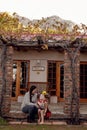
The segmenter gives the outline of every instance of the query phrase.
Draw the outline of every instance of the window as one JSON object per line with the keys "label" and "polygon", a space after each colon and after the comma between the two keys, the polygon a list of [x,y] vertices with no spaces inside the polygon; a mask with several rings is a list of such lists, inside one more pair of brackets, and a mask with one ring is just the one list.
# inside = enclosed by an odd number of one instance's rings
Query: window
{"label": "window", "polygon": [[81,63],[80,66],[80,98],[87,98],[87,63]]}
{"label": "window", "polygon": [[48,64],[48,76],[49,90],[51,95],[56,95],[56,62],[54,61],[49,61]]}

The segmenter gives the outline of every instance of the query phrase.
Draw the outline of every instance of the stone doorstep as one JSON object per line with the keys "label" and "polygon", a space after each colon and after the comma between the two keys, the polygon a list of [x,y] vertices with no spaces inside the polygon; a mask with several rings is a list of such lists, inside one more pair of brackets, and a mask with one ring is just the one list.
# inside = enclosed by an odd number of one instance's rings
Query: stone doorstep
{"label": "stone doorstep", "polygon": [[[52,114],[63,114],[64,116],[64,113],[62,112],[56,111],[52,111]],[[10,111],[10,113],[15,113],[18,114],[16,113],[23,114],[23,112],[21,111]]]}
{"label": "stone doorstep", "polygon": [[87,122],[83,122],[83,123],[80,124],[82,125],[87,125]]}
{"label": "stone doorstep", "polygon": [[16,124],[20,125],[18,124],[22,125],[20,124],[25,125],[67,125],[67,123],[63,121],[48,121],[44,122],[44,124],[33,123],[29,123],[20,121],[9,121],[10,126],[11,125],[16,125]]}
{"label": "stone doorstep", "polygon": [[[58,121],[56,119],[55,121],[51,120],[49,121],[45,121],[44,124],[51,125],[66,125],[66,122],[62,121]],[[26,123],[28,122],[21,120],[23,121],[9,121],[9,124],[38,124],[36,123]],[[25,115],[22,111],[10,111],[10,114],[14,115],[15,113],[15,116],[18,115],[16,116],[20,115],[24,117],[26,117],[26,113]],[[60,117],[65,115],[63,114],[65,113],[62,113],[58,112],[58,113],[54,111],[55,112],[52,112],[53,117],[56,116],[57,116],[57,113]]]}
{"label": "stone doorstep", "polygon": [[[13,119],[17,119],[16,118],[20,120],[23,120],[22,118],[26,119],[27,118],[27,114],[26,114],[21,111],[10,111],[9,116],[13,117]],[[52,114],[50,118],[51,119],[58,118],[56,117],[61,118],[65,118],[66,116],[64,113],[60,112],[52,112]],[[52,119],[51,121],[53,121]],[[20,119],[19,118],[20,116]]]}
{"label": "stone doorstep", "polygon": [[[22,121],[26,119],[27,119],[27,114],[20,112],[21,113],[16,112],[18,113],[13,112],[12,113],[11,112],[9,116],[12,117],[13,120],[16,120],[19,121],[17,120]],[[65,114],[59,113],[52,113],[51,118],[50,116],[50,121],[54,121],[53,120],[57,121],[57,118],[61,118],[59,119],[64,118],[67,116]]]}

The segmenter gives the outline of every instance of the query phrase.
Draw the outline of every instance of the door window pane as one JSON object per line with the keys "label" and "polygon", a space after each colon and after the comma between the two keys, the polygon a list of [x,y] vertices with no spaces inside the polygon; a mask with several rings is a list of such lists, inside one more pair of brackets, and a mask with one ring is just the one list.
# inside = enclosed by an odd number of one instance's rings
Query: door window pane
{"label": "door window pane", "polygon": [[62,62],[60,65],[60,97],[63,98],[64,96],[64,64]]}
{"label": "door window pane", "polygon": [[56,62],[54,61],[49,61],[48,64],[48,79],[49,87],[49,91],[50,95],[56,95]]}
{"label": "door window pane", "polygon": [[27,87],[28,83],[28,75],[29,71],[28,73],[28,67],[29,63],[27,61],[23,61],[21,62],[20,75],[20,94],[25,94],[26,90],[26,89],[28,86]]}
{"label": "door window pane", "polygon": [[17,63],[13,63],[13,76],[12,89],[12,97],[16,97],[16,85],[17,73]]}

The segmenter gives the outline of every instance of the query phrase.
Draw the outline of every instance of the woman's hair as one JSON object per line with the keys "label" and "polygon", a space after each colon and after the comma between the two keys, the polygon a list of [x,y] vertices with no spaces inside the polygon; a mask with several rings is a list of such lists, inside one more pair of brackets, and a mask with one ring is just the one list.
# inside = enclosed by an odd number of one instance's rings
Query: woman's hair
{"label": "woman's hair", "polygon": [[32,102],[32,91],[37,88],[36,86],[32,85],[30,88],[30,102]]}

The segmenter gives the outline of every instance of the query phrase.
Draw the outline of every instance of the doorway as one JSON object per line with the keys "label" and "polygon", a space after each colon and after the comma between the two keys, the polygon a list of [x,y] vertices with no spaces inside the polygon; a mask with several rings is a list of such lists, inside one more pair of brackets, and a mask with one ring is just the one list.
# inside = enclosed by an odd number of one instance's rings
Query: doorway
{"label": "doorway", "polygon": [[64,95],[64,63],[63,62],[53,61],[48,61],[48,85],[49,83],[48,91],[51,97],[52,96],[57,96],[58,100],[59,101],[63,101]]}
{"label": "doorway", "polygon": [[30,65],[29,61],[14,61],[13,64],[13,74],[12,89],[12,98],[14,99],[18,99],[16,98],[20,95],[24,95],[27,90],[29,79],[29,65]]}

